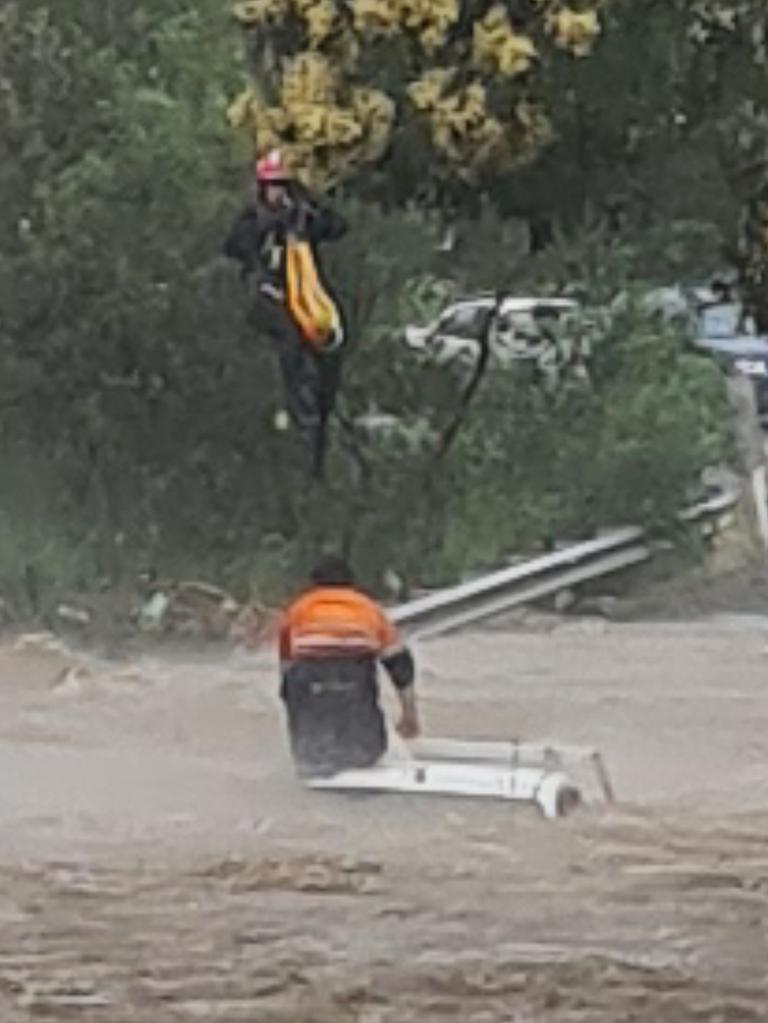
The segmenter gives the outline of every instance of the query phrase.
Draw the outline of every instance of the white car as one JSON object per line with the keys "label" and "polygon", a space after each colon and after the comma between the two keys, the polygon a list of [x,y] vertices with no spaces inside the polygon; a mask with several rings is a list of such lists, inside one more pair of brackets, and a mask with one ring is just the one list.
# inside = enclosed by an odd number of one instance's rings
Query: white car
{"label": "white car", "polygon": [[[503,299],[496,323],[490,335],[491,355],[501,366],[522,360],[544,362],[560,348],[570,333],[576,334],[575,326],[580,310],[579,302],[563,298],[508,297]],[[425,327],[409,326],[405,329],[404,343],[414,352],[440,364],[457,360],[475,363],[478,354],[479,344],[489,310],[495,308],[496,298],[492,295],[482,295],[456,302],[446,307],[436,320]]]}

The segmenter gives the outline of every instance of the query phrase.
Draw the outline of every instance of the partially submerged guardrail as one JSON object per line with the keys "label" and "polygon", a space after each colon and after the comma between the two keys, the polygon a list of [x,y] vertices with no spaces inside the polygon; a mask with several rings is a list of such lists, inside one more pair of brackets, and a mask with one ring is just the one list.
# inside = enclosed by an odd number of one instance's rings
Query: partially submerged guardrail
{"label": "partially submerged guardrail", "polygon": [[[592,540],[568,546],[554,553],[532,559],[429,594],[400,605],[390,612],[391,618],[412,636],[425,637],[441,634],[494,616],[510,609],[649,560],[654,552],[645,530],[639,527],[624,527],[611,530]],[[738,494],[724,493],[683,511],[678,517],[683,525],[717,519],[737,503]]]}

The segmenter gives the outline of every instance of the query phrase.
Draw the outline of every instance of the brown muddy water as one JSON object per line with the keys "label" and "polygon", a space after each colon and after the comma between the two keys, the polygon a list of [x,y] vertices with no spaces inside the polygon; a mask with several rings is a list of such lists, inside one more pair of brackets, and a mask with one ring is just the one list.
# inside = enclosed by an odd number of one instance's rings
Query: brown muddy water
{"label": "brown muddy water", "polygon": [[100,1023],[412,1023],[604,1023],[747,1023],[768,1020],[768,619],[714,617],[696,622],[613,624],[576,620],[552,628],[468,633],[419,646],[423,714],[429,734],[459,737],[554,739],[597,745],[606,756],[621,803],[609,811],[590,809],[553,825],[526,808],[440,799],[312,794],[296,785],[287,760],[271,656],[143,657],[120,667],[36,648],[0,652],[0,1023],[43,1019]]}

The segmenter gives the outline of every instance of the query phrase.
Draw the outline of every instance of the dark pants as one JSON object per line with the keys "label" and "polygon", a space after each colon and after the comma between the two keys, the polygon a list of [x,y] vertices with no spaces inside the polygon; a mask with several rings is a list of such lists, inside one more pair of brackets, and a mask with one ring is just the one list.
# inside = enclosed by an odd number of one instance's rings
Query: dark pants
{"label": "dark pants", "polygon": [[321,475],[325,460],[328,420],[333,411],[341,377],[342,363],[341,352],[316,352],[304,341],[290,315],[282,303],[262,294],[252,300],[249,319],[255,329],[269,337],[276,351],[282,379],[287,412],[293,424],[310,449],[314,474]]}
{"label": "dark pants", "polygon": [[305,776],[329,775],[344,769],[370,767],[386,752],[387,740],[384,717],[379,705],[375,663],[372,658],[320,658],[295,662],[285,670],[280,694],[286,708],[291,751],[299,774]]}

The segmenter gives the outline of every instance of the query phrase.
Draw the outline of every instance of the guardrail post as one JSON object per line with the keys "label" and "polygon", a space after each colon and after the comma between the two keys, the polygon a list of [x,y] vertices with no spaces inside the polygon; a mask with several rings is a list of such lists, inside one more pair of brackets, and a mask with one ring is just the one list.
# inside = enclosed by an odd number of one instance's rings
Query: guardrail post
{"label": "guardrail post", "polygon": [[750,482],[748,502],[749,515],[755,536],[768,563],[768,470],[766,464],[766,440],[759,422],[753,385],[750,379],[742,374],[738,373],[728,378],[728,391],[734,415],[735,433],[741,462]]}

